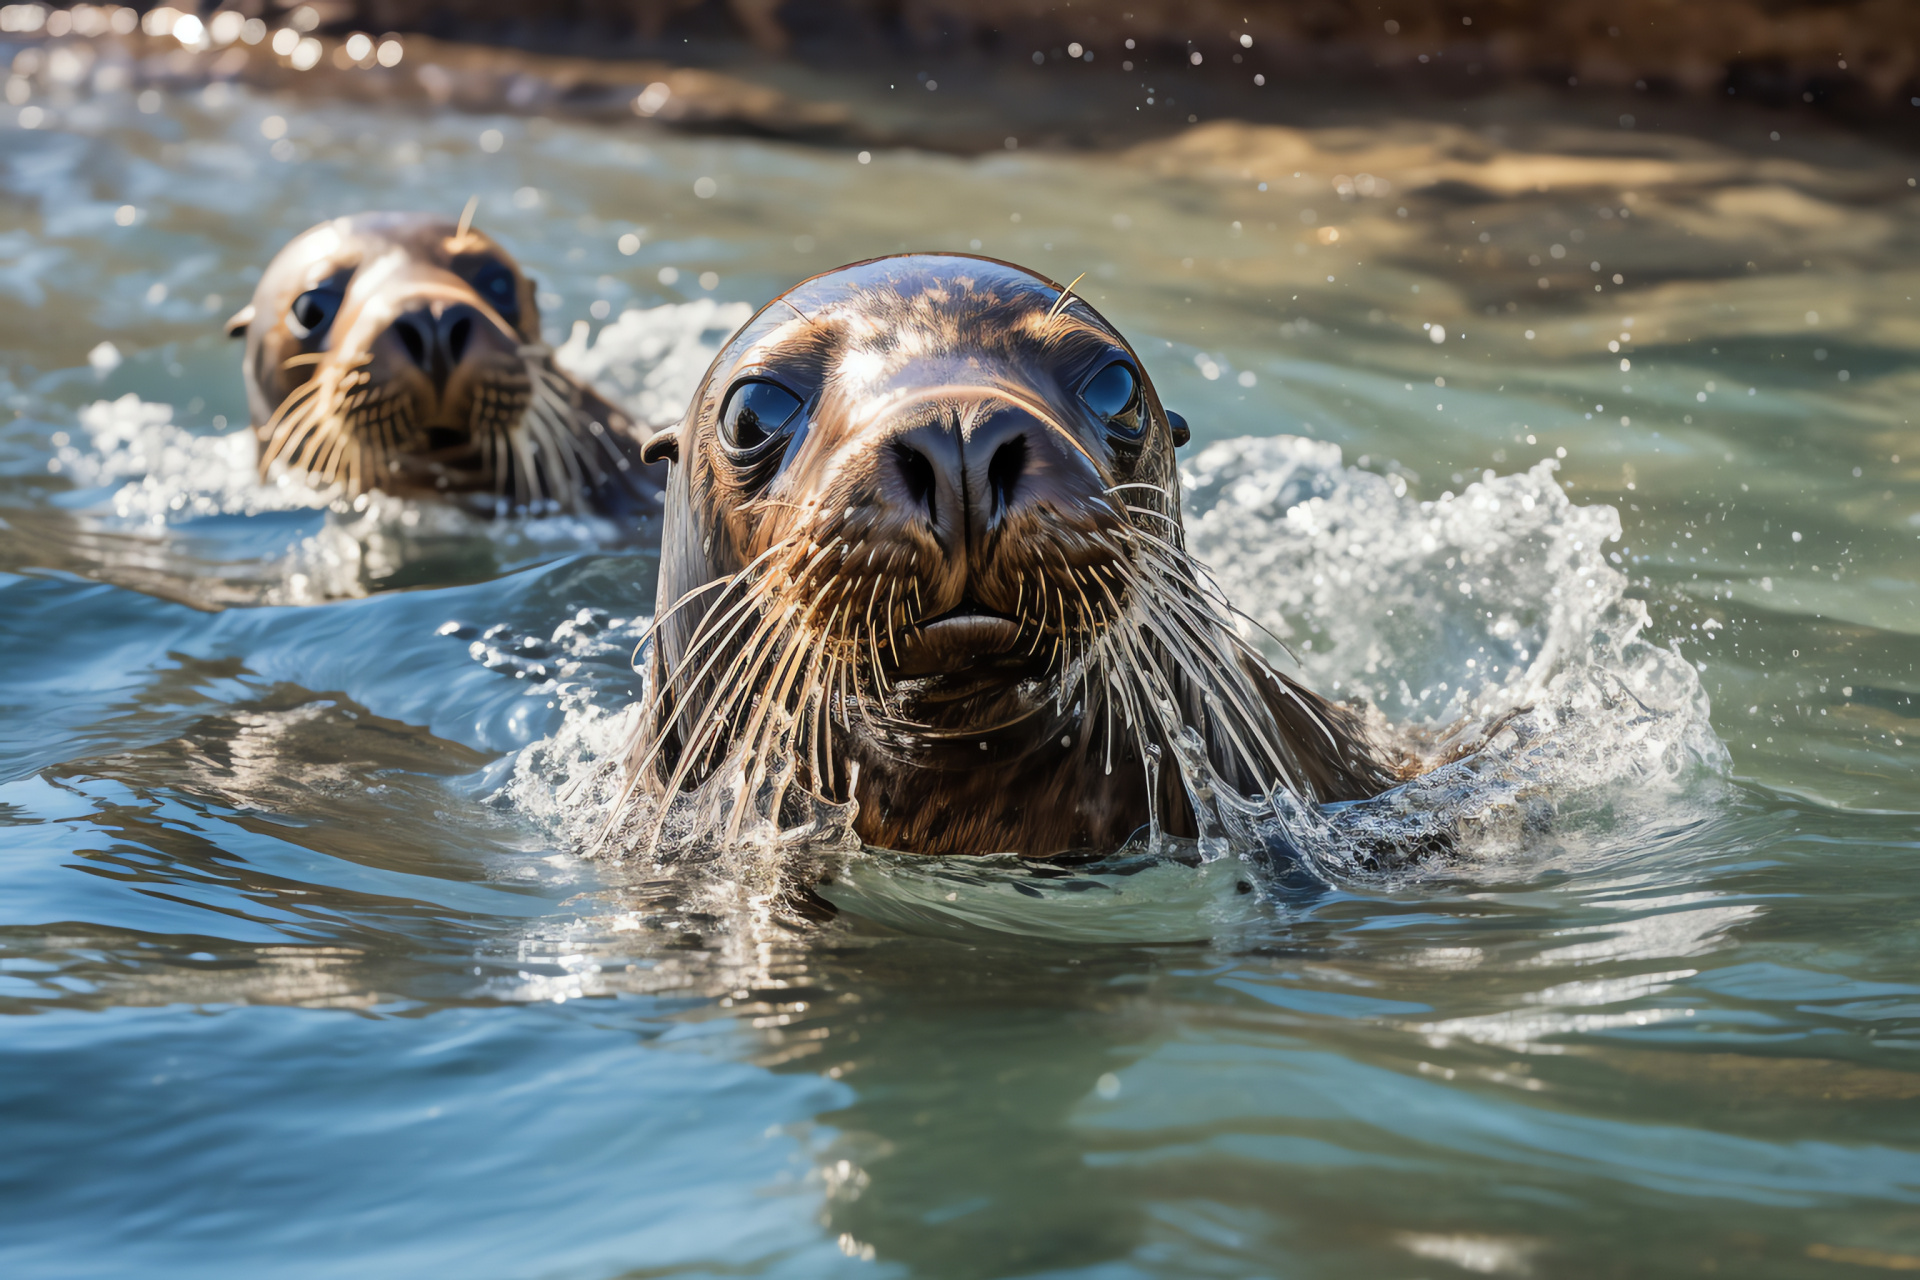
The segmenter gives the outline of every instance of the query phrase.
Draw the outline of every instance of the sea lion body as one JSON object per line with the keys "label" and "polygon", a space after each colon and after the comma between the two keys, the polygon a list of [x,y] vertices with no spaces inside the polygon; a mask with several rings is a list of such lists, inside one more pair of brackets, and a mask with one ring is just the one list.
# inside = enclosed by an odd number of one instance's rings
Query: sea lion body
{"label": "sea lion body", "polygon": [[617,407],[556,367],[541,339],[535,287],[504,248],[468,225],[423,213],[365,213],[322,222],[291,240],[265,269],[249,305],[229,320],[228,333],[245,337],[244,375],[262,477],[281,467],[322,486],[336,483],[348,497],[373,489],[404,496],[440,495],[485,510],[591,510],[616,517],[657,512],[665,470],[641,462],[644,436]]}
{"label": "sea lion body", "polygon": [[733,787],[735,809],[807,795],[858,803],[856,831],[870,845],[926,854],[1109,852],[1151,825],[1173,836],[1199,833],[1179,740],[1190,731],[1218,781],[1252,797],[1283,786],[1309,803],[1361,798],[1400,778],[1351,710],[1324,701],[1272,670],[1237,633],[1183,547],[1174,450],[1186,428],[1163,409],[1135,351],[1086,301],[1015,265],[965,255],[905,255],[852,265],[804,282],[754,316],[717,356],[683,423],[656,437],[647,455],[670,458],[648,704],[627,760],[628,787],[659,800],[716,782]]}

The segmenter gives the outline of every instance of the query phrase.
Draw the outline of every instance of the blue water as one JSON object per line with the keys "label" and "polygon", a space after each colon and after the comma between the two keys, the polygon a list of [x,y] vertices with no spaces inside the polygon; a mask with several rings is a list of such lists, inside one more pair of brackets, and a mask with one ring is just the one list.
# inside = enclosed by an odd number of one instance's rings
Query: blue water
{"label": "blue water", "polygon": [[[1920,440],[1911,431],[1920,210],[1901,156],[1830,138],[1784,159],[1756,140],[1621,138],[1567,121],[1521,137],[1391,118],[1335,136],[1214,129],[1124,156],[856,157],[752,142],[182,92],[153,104],[37,78],[37,128],[0,116],[0,374],[14,417],[0,431],[0,1263],[5,1275],[1028,1276],[1840,1275],[1920,1267],[1920,995],[1914,695]],[[1497,646],[1587,641],[1548,618],[1550,598],[1606,597],[1588,673],[1661,680],[1694,747],[1651,774],[1627,769],[1637,712],[1582,702],[1536,773],[1556,820],[1524,836],[1492,819],[1458,862],[1392,881],[1340,880],[1298,894],[1241,893],[1235,863],[1042,874],[857,855],[832,874],[833,921],[784,920],[746,884],[576,854],[563,790],[636,687],[626,659],[654,596],[645,532],[558,521],[466,526],[418,509],[325,510],[294,494],[261,494],[216,452],[244,409],[225,319],[278,243],[320,217],[367,207],[457,208],[477,190],[483,223],[539,276],[552,341],[652,307],[695,359],[720,303],[757,303],[812,270],[902,247],[979,248],[1073,278],[1144,352],[1163,393],[1247,489],[1196,487],[1189,519],[1240,603],[1290,634],[1314,683],[1360,687],[1394,718],[1442,721]],[[1231,441],[1285,435],[1340,446],[1279,456]],[[1468,169],[1485,197],[1470,204],[1422,186]],[[260,121],[290,116],[290,159],[273,159]],[[1341,197],[1361,159],[1388,186]],[[1553,172],[1553,191],[1499,176]]]}

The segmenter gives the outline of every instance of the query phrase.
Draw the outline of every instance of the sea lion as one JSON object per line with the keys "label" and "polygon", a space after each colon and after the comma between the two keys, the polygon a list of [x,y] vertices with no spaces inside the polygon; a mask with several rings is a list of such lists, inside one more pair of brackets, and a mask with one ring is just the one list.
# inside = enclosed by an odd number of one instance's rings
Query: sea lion
{"label": "sea lion", "polygon": [[535,287],[504,248],[469,224],[424,213],[373,212],[332,219],[301,233],[279,252],[263,274],[250,303],[228,321],[229,335],[245,337],[244,375],[263,480],[278,466],[351,496],[373,489],[404,496],[446,495],[488,511],[591,509],[614,517],[658,511],[664,468],[647,468],[639,456],[645,438],[619,409],[554,365],[551,349],[541,342]]}
{"label": "sea lion", "polygon": [[1174,449],[1188,438],[1184,421],[1164,410],[1138,354],[1085,300],[1027,269],[979,256],[924,254],[873,259],[810,278],[765,307],[722,348],[682,423],[653,437],[645,456],[670,461],[647,699],[625,759],[625,790],[608,831],[635,832],[621,816],[651,811],[658,842],[667,797],[715,784],[725,790],[730,838],[748,810],[799,819],[805,796],[858,803],[855,831],[869,845],[925,854],[1112,852],[1151,824],[1173,836],[1200,835],[1192,793],[1202,752],[1218,783],[1255,798],[1280,787],[1309,804],[1363,798],[1400,782],[1405,765],[1375,743],[1360,713],[1325,700],[1272,669],[1231,623],[1228,606],[1184,549]]}

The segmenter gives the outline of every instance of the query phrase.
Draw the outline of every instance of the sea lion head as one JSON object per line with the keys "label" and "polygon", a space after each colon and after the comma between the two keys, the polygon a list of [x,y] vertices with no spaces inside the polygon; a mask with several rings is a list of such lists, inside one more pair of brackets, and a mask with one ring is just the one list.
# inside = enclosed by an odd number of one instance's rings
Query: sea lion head
{"label": "sea lion head", "polygon": [[515,507],[575,506],[583,497],[645,499],[650,485],[637,473],[639,444],[620,412],[558,370],[542,342],[535,286],[505,249],[467,222],[414,212],[375,212],[330,219],[293,238],[268,265],[249,304],[229,321],[228,333],[245,338],[244,374],[263,478],[278,466],[354,494],[377,488],[391,493],[476,495]]}
{"label": "sea lion head", "polygon": [[1188,725],[1230,779],[1257,791],[1300,771],[1247,663],[1250,653],[1184,550],[1174,449],[1186,440],[1186,424],[1164,409],[1138,353],[1087,301],[1011,263],[963,255],[904,255],[857,264],[807,280],[760,312],[720,352],[681,426],[654,439],[648,455],[671,458],[649,710],[629,763],[634,781],[668,795],[719,771],[752,796],[787,778],[818,797],[859,800],[858,832],[870,843],[922,853],[1050,852],[1115,846],[1152,821],[1173,832],[1192,824],[1171,751]]}

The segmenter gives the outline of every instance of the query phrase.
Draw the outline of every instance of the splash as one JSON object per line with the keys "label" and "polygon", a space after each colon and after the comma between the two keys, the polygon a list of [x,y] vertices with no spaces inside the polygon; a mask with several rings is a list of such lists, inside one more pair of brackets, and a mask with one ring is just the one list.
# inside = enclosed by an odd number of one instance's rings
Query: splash
{"label": "splash", "polygon": [[1364,803],[1280,815],[1282,823],[1322,869],[1336,875],[1405,869],[1437,853],[1483,857],[1518,849],[1576,813],[1602,811],[1611,797],[1630,794],[1646,809],[1679,792],[1697,775],[1725,773],[1729,756],[1710,726],[1708,698],[1690,662],[1646,637],[1650,616],[1619,568],[1620,517],[1611,506],[1576,506],[1556,483],[1551,459],[1507,477],[1486,473],[1460,494],[1416,502],[1403,479],[1342,466],[1338,446],[1289,437],[1222,441],[1192,458],[1182,477],[1190,544],[1229,596],[1269,635],[1270,657],[1285,663],[1284,640],[1310,683],[1339,697],[1370,703],[1399,725],[1399,745],[1439,766],[1403,787]]}
{"label": "splash", "polygon": [[[636,662],[653,620],[647,616],[613,617],[598,609],[581,608],[546,635],[520,635],[501,624],[476,634],[452,622],[442,632],[469,638],[469,655],[482,666],[528,680],[530,696],[553,700],[562,717],[556,732],[520,750],[492,800],[529,818],[566,847],[620,862],[634,849],[647,852],[635,865],[704,864],[750,887],[772,892],[790,855],[849,847],[852,806],[807,806],[786,783],[791,773],[761,781],[754,796],[745,796],[745,762],[733,758],[701,787],[683,793],[663,809],[645,802],[624,804],[624,764],[641,720],[644,666]],[[746,814],[737,840],[723,849],[710,838],[737,809]],[[618,813],[618,829],[609,829],[609,816]]]}
{"label": "splash", "polygon": [[87,445],[61,438],[50,470],[67,474],[81,488],[112,488],[104,504],[118,520],[160,527],[215,515],[253,515],[265,512],[326,508],[335,496],[283,477],[279,484],[261,485],[255,466],[256,446],[250,428],[209,437],[175,423],[172,405],[145,401],[129,392],[115,400],[94,402],[77,410],[78,424],[87,435]]}
{"label": "splash", "polygon": [[[468,636],[470,657],[487,668],[527,679],[529,697],[555,701],[562,717],[556,731],[510,757],[506,775],[488,802],[529,822],[569,852],[545,860],[579,877],[584,887],[568,917],[549,921],[519,939],[512,962],[487,988],[500,999],[553,1001],[625,991],[722,993],[777,984],[785,932],[778,868],[793,865],[781,852],[812,858],[816,833],[805,833],[782,845],[753,844],[726,851],[683,849],[687,859],[599,857],[588,865],[576,856],[594,849],[619,794],[621,761],[641,713],[631,659],[652,621],[582,607],[545,634],[519,634],[501,624]],[[449,622],[442,633],[467,635],[464,627]]]}
{"label": "splash", "polygon": [[[792,745],[792,724],[775,731],[776,745],[761,758],[737,747],[699,784],[664,799],[636,792],[626,784],[626,764],[641,727],[642,700],[611,712],[592,702],[590,695],[572,706],[559,732],[522,751],[504,795],[514,806],[542,821],[577,850],[623,859],[636,852],[653,868],[701,864],[731,887],[771,899],[793,885],[796,870],[815,867],[820,856],[860,850],[854,827],[858,803],[835,804],[794,785],[798,756]],[[737,835],[722,844],[714,836],[731,828]]]}
{"label": "splash", "polygon": [[[1607,553],[1621,531],[1613,508],[1575,506],[1557,485],[1552,461],[1424,502],[1409,496],[1406,480],[1344,466],[1337,446],[1281,436],[1220,442],[1197,455],[1181,476],[1189,541],[1229,599],[1249,616],[1247,635],[1285,665],[1284,641],[1315,688],[1374,707],[1394,745],[1433,766],[1422,777],[1368,801],[1315,809],[1278,790],[1267,796],[1240,795],[1220,781],[1191,728],[1162,724],[1172,756],[1151,766],[1178,769],[1201,828],[1198,840],[1173,840],[1156,831],[1121,855],[1208,866],[1232,858],[1269,890],[1304,863],[1321,881],[1365,880],[1467,866],[1534,848],[1622,805],[1653,813],[1700,777],[1724,774],[1728,756],[1709,726],[1707,697],[1691,664],[1646,637],[1649,615]],[[884,851],[853,852],[851,805],[797,814],[780,805],[778,773],[749,793],[741,769],[720,769],[705,787],[676,799],[668,814],[640,811],[609,844],[625,848],[635,821],[657,823],[663,859],[719,864],[730,878],[765,876],[785,858],[828,851],[857,898],[903,876]],[[579,848],[599,841],[620,799],[618,760],[635,726],[636,707],[612,713],[583,701],[555,736],[522,752],[510,792]],[[743,804],[754,812],[738,851],[701,846]],[[916,886],[917,909],[941,910],[941,899]],[[977,902],[954,910],[990,917]]]}

